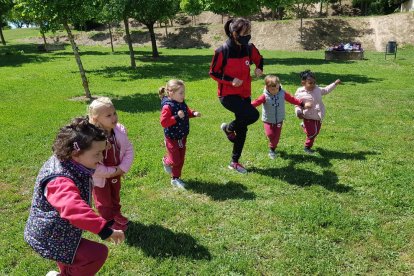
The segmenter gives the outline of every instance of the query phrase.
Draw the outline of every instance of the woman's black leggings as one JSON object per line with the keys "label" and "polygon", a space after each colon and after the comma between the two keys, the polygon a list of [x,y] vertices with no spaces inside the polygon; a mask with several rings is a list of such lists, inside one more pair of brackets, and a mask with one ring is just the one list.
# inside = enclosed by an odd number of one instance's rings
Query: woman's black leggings
{"label": "woman's black leggings", "polygon": [[251,105],[251,98],[243,98],[237,95],[230,95],[219,98],[222,105],[227,109],[235,114],[235,120],[229,124],[228,130],[236,132],[236,138],[233,146],[232,159],[233,162],[238,162],[242,152],[246,138],[247,130],[247,126],[256,122],[259,118],[259,113],[256,108]]}

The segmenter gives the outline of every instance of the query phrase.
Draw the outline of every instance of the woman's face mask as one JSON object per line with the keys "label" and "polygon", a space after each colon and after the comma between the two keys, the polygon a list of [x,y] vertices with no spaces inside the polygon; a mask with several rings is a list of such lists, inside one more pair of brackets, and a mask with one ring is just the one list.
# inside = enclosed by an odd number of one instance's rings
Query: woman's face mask
{"label": "woman's face mask", "polygon": [[237,38],[237,42],[241,44],[242,45],[248,45],[249,42],[251,38],[251,35],[247,35],[243,36],[238,36]]}

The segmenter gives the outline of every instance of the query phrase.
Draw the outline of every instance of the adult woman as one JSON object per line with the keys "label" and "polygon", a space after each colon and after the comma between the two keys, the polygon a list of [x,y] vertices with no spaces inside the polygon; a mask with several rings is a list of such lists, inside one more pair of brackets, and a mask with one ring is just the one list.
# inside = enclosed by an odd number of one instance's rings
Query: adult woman
{"label": "adult woman", "polygon": [[251,22],[242,18],[228,20],[224,27],[228,40],[220,47],[215,52],[210,68],[210,75],[218,84],[218,96],[221,103],[225,108],[234,113],[236,119],[229,123],[224,123],[220,126],[230,141],[234,143],[232,154],[232,161],[228,167],[242,173],[248,172],[239,162],[246,138],[247,130],[247,126],[257,121],[259,117],[259,112],[251,104],[251,85],[250,66],[253,62],[256,66],[255,75],[260,77],[263,73],[263,59],[256,47],[249,42],[251,35]]}

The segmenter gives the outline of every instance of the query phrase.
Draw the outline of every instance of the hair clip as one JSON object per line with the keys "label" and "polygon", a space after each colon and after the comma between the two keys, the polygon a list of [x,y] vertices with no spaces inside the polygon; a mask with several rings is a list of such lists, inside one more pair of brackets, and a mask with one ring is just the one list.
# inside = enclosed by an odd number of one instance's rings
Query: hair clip
{"label": "hair clip", "polygon": [[79,151],[80,151],[80,148],[77,142],[74,142],[73,145],[74,150]]}

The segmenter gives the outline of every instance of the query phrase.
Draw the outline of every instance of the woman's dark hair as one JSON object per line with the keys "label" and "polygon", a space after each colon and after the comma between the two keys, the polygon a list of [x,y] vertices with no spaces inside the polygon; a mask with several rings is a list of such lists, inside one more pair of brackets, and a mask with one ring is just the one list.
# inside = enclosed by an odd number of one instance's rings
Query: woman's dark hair
{"label": "woman's dark hair", "polygon": [[301,80],[304,81],[310,78],[315,79],[316,79],[315,76],[315,74],[309,70],[306,70],[302,72],[301,71],[300,76]]}
{"label": "woman's dark hair", "polygon": [[59,160],[64,161],[70,160],[72,155],[72,151],[77,151],[78,154],[81,154],[82,152],[91,148],[93,141],[105,141],[107,138],[103,130],[90,123],[88,117],[77,117],[72,120],[71,123],[61,128],[56,137],[53,145],[52,150]]}
{"label": "woman's dark hair", "polygon": [[249,29],[251,28],[251,24],[249,20],[242,18],[238,18],[236,19],[231,19],[226,22],[224,26],[224,29],[227,36],[231,38],[232,37],[232,33],[235,32],[238,34],[245,28]]}

